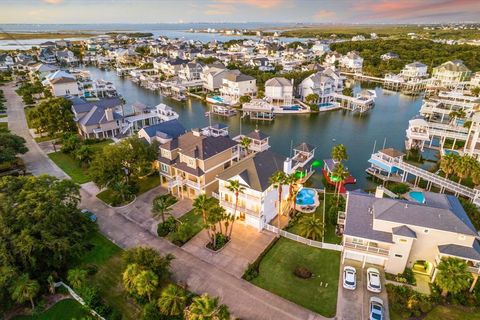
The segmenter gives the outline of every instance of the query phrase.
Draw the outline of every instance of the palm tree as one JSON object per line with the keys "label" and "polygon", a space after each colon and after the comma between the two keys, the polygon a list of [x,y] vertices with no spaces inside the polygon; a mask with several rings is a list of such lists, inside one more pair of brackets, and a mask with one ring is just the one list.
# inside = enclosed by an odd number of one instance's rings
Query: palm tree
{"label": "palm tree", "polygon": [[343,163],[339,162],[340,163],[337,163],[331,173],[332,177],[335,177],[335,190],[334,194],[340,193],[339,187],[340,183],[348,177],[348,172],[344,166]]}
{"label": "palm tree", "polygon": [[243,137],[240,142],[240,145],[246,150],[246,154],[249,154],[249,146],[250,146],[252,141],[251,139],[247,137]]}
{"label": "palm tree", "polygon": [[448,178],[448,176],[454,172],[456,164],[459,160],[460,157],[455,153],[450,153],[448,154],[443,156],[440,161],[440,168],[445,174],[445,178],[449,179]]}
{"label": "palm tree", "polygon": [[[194,212],[197,214],[201,214],[204,227],[208,226],[207,221],[207,211],[212,207],[213,203],[213,198],[208,198],[205,194],[201,194],[194,199],[193,206]],[[210,236],[209,227],[208,229],[207,227],[207,232],[210,238]]]}
{"label": "palm tree", "polygon": [[346,149],[346,147],[342,144],[340,144],[333,147],[331,153],[332,159],[338,162],[345,161],[343,160],[348,160],[348,155]]}
{"label": "palm tree", "polygon": [[135,292],[136,292],[135,284],[135,280],[138,274],[140,273],[141,269],[139,265],[134,263],[133,264],[129,264],[123,273],[122,276],[124,288],[131,294]]}
{"label": "palm tree", "polygon": [[33,300],[40,290],[40,286],[36,280],[31,280],[28,274],[24,274],[18,278],[14,285],[12,295],[12,299],[19,303],[23,303],[27,301],[30,301],[33,310],[35,307]]}
{"label": "palm tree", "polygon": [[172,316],[181,315],[186,306],[186,302],[187,298],[185,290],[177,285],[173,284],[170,284],[163,290],[159,299],[158,300],[158,305],[162,313],[166,315]]}
{"label": "palm tree", "polygon": [[310,94],[305,97],[305,101],[309,104],[314,104],[318,101],[319,97],[319,95],[314,93]]}
{"label": "palm tree", "polygon": [[218,306],[218,297],[213,298],[206,294],[201,295],[203,296],[193,298],[192,304],[188,308],[185,312],[185,320],[226,320],[230,319],[230,315],[229,311],[227,307],[223,305]]}
{"label": "palm tree", "polygon": [[456,119],[460,118],[462,119],[466,117],[466,114],[464,110],[454,110],[449,113],[449,117],[453,119],[451,120],[454,121]]}
{"label": "palm tree", "polygon": [[322,238],[324,233],[324,225],[321,219],[312,214],[313,215],[307,215],[302,217],[299,222],[299,231],[300,235],[309,239],[316,240]]}
{"label": "palm tree", "polygon": [[153,207],[154,217],[156,217],[160,215],[162,219],[162,222],[165,222],[165,214],[169,213],[171,211],[171,207],[174,203],[175,201],[173,197],[167,194],[168,195],[161,195],[156,197],[153,202]]}
{"label": "palm tree", "polygon": [[70,285],[75,289],[81,288],[85,284],[87,277],[87,272],[86,270],[75,268],[77,269],[72,269],[68,271],[67,279]]}
{"label": "palm tree", "polygon": [[158,285],[158,277],[153,271],[149,270],[143,270],[136,276],[134,281],[136,290],[139,295],[142,296],[147,296],[149,301],[151,301],[151,294],[157,289]]}
{"label": "palm tree", "polygon": [[472,168],[473,158],[470,157],[466,155],[465,155],[461,157],[456,162],[454,168],[455,174],[458,176],[459,180],[458,182],[461,183],[463,179],[464,179],[469,176]]}
{"label": "palm tree", "polygon": [[462,291],[468,288],[472,279],[472,275],[467,269],[467,265],[465,261],[456,258],[450,257],[448,258],[443,258],[437,267],[438,273],[435,280],[442,290],[442,296],[447,296],[448,292],[454,293],[454,294]]}
{"label": "palm tree", "polygon": [[121,181],[115,181],[111,186],[111,187],[120,197],[123,203],[126,202],[127,198],[133,194],[132,191],[131,187],[127,182]]}
{"label": "palm tree", "polygon": [[86,145],[82,145],[79,149],[76,150],[74,154],[76,159],[79,161],[82,166],[88,166],[88,164],[92,161],[94,153],[90,146]]}
{"label": "palm tree", "polygon": [[277,219],[278,229],[280,232],[280,219],[282,200],[282,190],[284,183],[285,185],[285,180],[286,174],[282,171],[277,171],[277,172],[273,174],[270,178],[270,183],[274,188],[278,190],[277,211]]}
{"label": "palm tree", "polygon": [[473,167],[471,171],[470,175],[475,186],[476,186],[480,185],[480,163],[479,165],[477,161]]}
{"label": "palm tree", "polygon": [[234,193],[235,197],[235,204],[232,222],[230,226],[230,230],[228,234],[228,236],[230,239],[233,228],[233,224],[235,220],[238,207],[239,198],[239,194],[242,193],[245,189],[240,183],[238,180],[228,180],[229,183],[227,187],[228,190]]}
{"label": "palm tree", "polygon": [[296,191],[295,186],[296,188],[296,183],[298,179],[295,173],[290,173],[292,174],[287,175],[285,179],[285,183],[289,186],[289,201],[291,202],[291,206],[290,204],[292,210],[295,210],[295,203]]}

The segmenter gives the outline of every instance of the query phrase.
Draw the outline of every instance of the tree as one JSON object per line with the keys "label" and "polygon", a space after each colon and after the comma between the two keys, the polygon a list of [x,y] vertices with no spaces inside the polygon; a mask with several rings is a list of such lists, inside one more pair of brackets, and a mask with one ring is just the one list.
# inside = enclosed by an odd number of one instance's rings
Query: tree
{"label": "tree", "polygon": [[337,162],[341,162],[347,160],[348,160],[348,155],[346,149],[346,147],[342,144],[340,144],[333,147],[331,153],[332,159],[336,161]]}
{"label": "tree", "polygon": [[74,289],[78,289],[82,287],[86,283],[87,277],[87,272],[86,270],[75,268],[77,269],[72,269],[68,271],[67,279],[69,283]]}
{"label": "tree", "polygon": [[251,96],[248,96],[244,95],[246,96],[242,96],[239,98],[239,102],[242,104],[243,104],[247,103],[251,101]]}
{"label": "tree", "polygon": [[472,164],[477,161],[471,157],[467,155],[465,155],[461,157],[455,162],[454,168],[455,174],[458,176],[459,180],[458,182],[461,183],[463,179],[464,179],[469,176],[471,172],[473,167]]}
{"label": "tree", "polygon": [[35,129],[40,133],[45,133],[51,136],[53,136],[58,133],[73,132],[76,130],[76,126],[73,113],[71,109],[72,102],[62,97],[55,97],[42,102],[36,107],[29,111],[28,116],[34,129]]}
{"label": "tree", "polygon": [[285,177],[285,182],[289,187],[289,200],[291,203],[290,207],[291,205],[292,210],[295,210],[296,187],[296,182],[297,184],[298,179],[295,173],[291,173]]}
{"label": "tree", "polygon": [[458,154],[454,153],[449,153],[449,154],[442,156],[440,162],[440,168],[445,174],[445,178],[447,178],[447,180],[450,174],[454,173],[456,165],[460,158]]}
{"label": "tree", "polygon": [[151,301],[151,294],[157,289],[159,281],[157,275],[153,271],[149,270],[143,270],[134,278],[134,283],[137,293],[141,296],[147,296],[148,300]]}
{"label": "tree", "polygon": [[318,94],[312,93],[310,94],[305,97],[305,101],[309,104],[316,104],[318,102],[319,96]]}
{"label": "tree", "polygon": [[472,95],[476,96],[480,96],[480,87],[474,87],[476,88],[472,88],[471,91]]}
{"label": "tree", "polygon": [[353,96],[353,92],[352,88],[348,87],[345,87],[343,90],[342,94],[346,96]]}
{"label": "tree", "polygon": [[472,275],[467,269],[467,265],[465,261],[451,257],[443,258],[437,267],[438,273],[436,277],[435,282],[439,285],[442,290],[442,296],[446,297],[449,292],[454,294],[458,293],[468,288],[472,279]]}
{"label": "tree", "polygon": [[240,142],[240,145],[245,149],[247,154],[249,154],[249,148],[251,144],[252,140],[251,139],[247,137],[243,137]]}
{"label": "tree", "polygon": [[122,275],[123,283],[125,289],[128,293],[132,294],[136,293],[136,287],[135,280],[141,270],[141,268],[138,264],[134,263],[130,264],[128,264],[125,270]]}
{"label": "tree", "polygon": [[459,118],[462,119],[466,117],[466,113],[465,111],[460,109],[461,110],[454,110],[449,113],[449,117],[452,118],[452,121]]}
{"label": "tree", "polygon": [[123,260],[126,265],[132,264],[136,264],[142,268],[147,269],[153,271],[157,275],[160,282],[162,282],[168,278],[170,274],[170,266],[171,262],[174,258],[174,256],[170,254],[164,256],[160,255],[157,251],[152,248],[142,247],[136,247],[138,248],[129,249],[123,252]]}
{"label": "tree", "polygon": [[194,208],[196,214],[200,214],[202,216],[202,220],[204,225],[207,225],[207,210],[208,210],[212,207],[214,203],[214,199],[208,197],[204,194],[200,194],[202,195],[197,196],[194,201],[193,204],[193,210]]}
{"label": "tree", "polygon": [[25,146],[26,142],[24,138],[11,133],[7,130],[3,131],[0,131],[0,163],[4,163],[14,161],[18,154],[24,154],[29,150]]}
{"label": "tree", "polygon": [[12,294],[12,299],[19,303],[23,303],[27,301],[30,301],[33,310],[35,307],[33,300],[39,292],[40,287],[37,281],[30,279],[28,274],[24,274],[15,282],[14,287]]}
{"label": "tree", "polygon": [[158,305],[162,313],[166,315],[172,316],[181,315],[186,307],[187,297],[185,290],[177,285],[173,284],[169,284],[162,292],[160,297],[158,300]]}
{"label": "tree", "polygon": [[44,175],[37,177],[33,176],[23,177],[4,177],[0,179],[0,258],[0,266],[11,266],[21,274],[29,274],[29,278],[44,281],[54,272],[63,272],[70,261],[81,256],[85,251],[85,244],[88,236],[95,226],[78,208],[80,199],[79,186],[70,180],[60,180],[54,177]]}
{"label": "tree", "polygon": [[277,203],[277,220],[278,228],[280,231],[280,218],[282,202],[282,192],[283,186],[285,183],[286,174],[282,171],[276,171],[270,178],[270,184],[276,189],[277,189],[278,196]]}
{"label": "tree", "polygon": [[81,144],[81,142],[77,134],[70,132],[68,132],[63,134],[61,141],[62,147],[61,146],[61,151],[68,154],[71,153],[77,149]]}
{"label": "tree", "polygon": [[226,320],[230,319],[230,314],[228,308],[224,305],[219,305],[217,297],[213,298],[206,294],[201,295],[203,296],[193,298],[192,304],[188,308],[185,312],[185,320]]}
{"label": "tree", "polygon": [[240,194],[244,192],[245,188],[245,187],[242,186],[238,180],[228,180],[229,184],[227,185],[227,189],[235,194],[235,205],[234,209],[233,218],[228,235],[230,239],[231,235],[233,228],[233,224],[235,220],[238,207],[239,197]]}
{"label": "tree", "polygon": [[299,222],[299,232],[301,236],[314,240],[318,240],[322,238],[324,233],[324,225],[321,219],[312,214],[313,215],[308,215],[302,216]]}
{"label": "tree", "polygon": [[153,202],[153,207],[154,217],[156,217],[160,215],[162,219],[162,223],[165,222],[165,214],[170,212],[171,208],[171,206],[175,203],[175,199],[171,196],[167,195],[160,195],[155,198]]}
{"label": "tree", "polygon": [[337,163],[332,171],[331,175],[335,180],[335,193],[338,193],[338,197],[340,194],[340,186],[343,182],[345,179],[349,177],[349,173],[342,163]]}
{"label": "tree", "polygon": [[80,162],[82,166],[86,167],[89,165],[93,158],[94,153],[91,147],[87,145],[81,145],[75,152],[75,158]]}

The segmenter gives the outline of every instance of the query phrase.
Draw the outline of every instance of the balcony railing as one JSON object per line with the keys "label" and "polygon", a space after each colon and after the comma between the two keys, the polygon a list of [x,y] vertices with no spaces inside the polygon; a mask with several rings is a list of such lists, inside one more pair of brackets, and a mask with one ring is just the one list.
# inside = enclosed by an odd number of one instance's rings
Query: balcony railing
{"label": "balcony railing", "polygon": [[389,255],[389,250],[371,246],[360,244],[349,242],[344,242],[344,247],[353,249],[366,252],[387,256]]}
{"label": "balcony railing", "polygon": [[[239,205],[238,204],[237,211],[238,212],[242,212],[246,213],[250,215],[256,216],[260,216],[260,213],[256,211],[249,209],[246,208]],[[220,200],[220,205],[231,209],[235,210],[235,204],[222,200]]]}
{"label": "balcony railing", "polygon": [[468,267],[468,271],[472,273],[479,274],[480,274],[480,267]]}

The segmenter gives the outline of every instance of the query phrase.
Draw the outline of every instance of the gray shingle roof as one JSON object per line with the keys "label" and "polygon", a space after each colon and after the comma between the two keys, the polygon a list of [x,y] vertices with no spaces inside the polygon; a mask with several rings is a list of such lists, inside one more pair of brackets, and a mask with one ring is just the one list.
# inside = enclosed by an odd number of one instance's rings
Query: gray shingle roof
{"label": "gray shingle roof", "polygon": [[76,113],[83,113],[87,112],[94,106],[95,106],[106,109],[107,108],[112,108],[123,105],[123,101],[119,98],[110,98],[106,99],[102,99],[98,101],[90,102],[86,102],[85,100],[81,100],[77,99],[72,100],[73,105],[72,107]]}
{"label": "gray shingle roof", "polygon": [[303,142],[294,148],[294,150],[296,150],[304,152],[309,152],[313,151],[316,147],[307,143]]}
{"label": "gray shingle roof", "polygon": [[473,246],[474,247],[470,247],[462,246],[454,244],[443,245],[437,246],[440,253],[452,256],[475,260],[480,262],[480,244],[478,240],[475,240]]}
{"label": "gray shingle roof", "polygon": [[399,227],[392,228],[392,233],[395,235],[403,236],[412,238],[416,239],[416,233],[408,227],[404,225],[403,225]]}
{"label": "gray shingle roof", "polygon": [[283,77],[275,77],[270,79],[265,82],[265,86],[284,87],[289,87],[293,86],[292,82],[289,80]]}
{"label": "gray shingle roof", "polygon": [[161,133],[168,135],[162,137],[174,139],[185,133],[186,131],[182,124],[176,119],[168,121],[149,126],[142,129],[146,132],[149,137],[160,136]]}
{"label": "gray shingle roof", "polygon": [[238,175],[247,183],[248,183],[250,188],[262,192],[266,190],[270,185],[269,179],[275,172],[283,170],[283,164],[286,158],[283,156],[279,155],[267,150],[265,151],[252,154],[247,158],[237,163],[220,174],[219,173],[218,178],[226,181]]}
{"label": "gray shingle roof", "polygon": [[251,132],[246,136],[248,137],[255,140],[263,140],[269,137],[269,136],[258,130],[255,130]]}

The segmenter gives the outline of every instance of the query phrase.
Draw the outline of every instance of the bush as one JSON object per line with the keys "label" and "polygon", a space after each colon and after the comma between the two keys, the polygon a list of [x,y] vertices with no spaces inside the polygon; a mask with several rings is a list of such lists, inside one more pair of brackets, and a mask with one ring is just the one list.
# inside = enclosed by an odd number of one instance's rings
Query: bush
{"label": "bush", "polygon": [[399,194],[404,194],[410,191],[410,187],[406,184],[402,183],[392,183],[388,185],[388,189],[394,193]]}
{"label": "bush", "polygon": [[95,264],[86,264],[88,265],[84,265],[86,266],[84,267],[87,272],[88,275],[91,276],[95,275],[96,274],[98,270],[98,266]]}
{"label": "bush", "polygon": [[258,271],[258,266],[254,263],[249,263],[247,267],[247,269],[244,274],[243,277],[245,280],[250,281],[258,277],[259,272]]}
{"label": "bush", "polygon": [[417,292],[410,288],[406,286],[399,286],[388,284],[386,286],[387,289],[390,307],[394,311],[404,315],[408,317],[413,317],[411,316],[420,317],[424,313],[429,312],[434,306],[434,300],[428,296]]}
{"label": "bush", "polygon": [[304,279],[308,279],[312,277],[312,272],[310,271],[305,267],[299,266],[294,269],[294,275],[300,278]]}
{"label": "bush", "polygon": [[171,232],[175,231],[177,228],[177,222],[173,217],[169,217],[163,222],[158,224],[157,229],[157,233],[159,237],[164,237],[168,235]]}
{"label": "bush", "polygon": [[386,278],[389,280],[395,281],[400,283],[404,283],[412,285],[416,285],[416,279],[415,279],[413,271],[409,268],[405,268],[404,272],[396,275],[386,273]]}
{"label": "bush", "polygon": [[207,248],[213,250],[213,251],[217,251],[224,247],[228,242],[229,240],[229,238],[222,233],[217,233],[216,236],[216,243],[209,242],[207,245]]}
{"label": "bush", "polygon": [[177,224],[177,228],[171,235],[171,241],[175,244],[179,246],[180,246],[186,243],[192,237],[193,233],[193,226],[190,224],[186,223],[182,223],[178,225]]}

